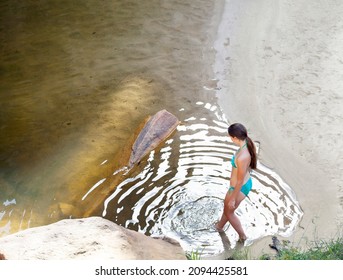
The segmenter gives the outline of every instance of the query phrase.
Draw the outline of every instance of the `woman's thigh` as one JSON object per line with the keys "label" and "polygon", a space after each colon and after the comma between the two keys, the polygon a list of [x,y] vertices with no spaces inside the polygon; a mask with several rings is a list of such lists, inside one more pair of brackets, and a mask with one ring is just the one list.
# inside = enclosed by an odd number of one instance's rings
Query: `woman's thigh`
{"label": "woman's thigh", "polygon": [[[240,204],[245,198],[246,196],[241,192],[239,192],[236,198],[235,208],[237,208]],[[228,207],[228,204],[230,199],[232,195],[232,192],[228,191],[226,194],[224,201],[224,207]],[[236,209],[232,209],[233,211]]]}

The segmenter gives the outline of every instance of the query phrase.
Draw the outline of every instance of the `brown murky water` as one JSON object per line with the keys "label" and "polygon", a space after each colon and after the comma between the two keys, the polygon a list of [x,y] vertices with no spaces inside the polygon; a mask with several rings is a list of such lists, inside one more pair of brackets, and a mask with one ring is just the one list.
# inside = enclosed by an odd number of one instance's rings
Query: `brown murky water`
{"label": "brown murky water", "polygon": [[[0,237],[30,227],[48,224],[61,219],[101,215],[122,225],[149,234],[167,234],[177,238],[187,249],[202,245],[210,233],[214,240],[208,250],[211,254],[219,252],[222,247],[217,235],[205,230],[218,213],[230,171],[225,163],[234,149],[227,139],[224,127],[228,125],[216,103],[215,90],[216,86],[211,67],[214,57],[213,46],[222,3],[218,1],[36,1],[6,1],[0,3],[1,23],[0,41],[1,47],[0,80],[1,89],[0,112]],[[253,239],[277,232],[291,233],[302,214],[290,188],[275,174],[262,168],[253,178],[262,185],[270,187],[269,194],[255,191],[242,212],[248,218],[246,225],[257,229]],[[164,108],[175,114],[183,122],[173,136],[139,165],[125,175],[118,170],[126,165],[130,146],[138,127],[146,117]],[[193,219],[199,209],[211,209],[202,224]],[[260,222],[250,213],[258,209]],[[265,214],[262,205],[280,205],[268,207]],[[212,149],[219,142],[220,150]],[[195,155],[188,155],[186,151],[194,151]],[[292,214],[286,211],[291,204]],[[230,231],[231,242],[235,233]],[[183,206],[190,211],[183,213]]]}

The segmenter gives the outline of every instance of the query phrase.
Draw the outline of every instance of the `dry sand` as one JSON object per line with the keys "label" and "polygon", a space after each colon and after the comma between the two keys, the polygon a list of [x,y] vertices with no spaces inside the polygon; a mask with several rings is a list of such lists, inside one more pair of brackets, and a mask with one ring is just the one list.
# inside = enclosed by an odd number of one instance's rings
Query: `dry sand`
{"label": "dry sand", "polygon": [[242,122],[247,126],[253,138],[261,142],[260,159],[262,163],[275,170],[293,189],[304,211],[304,216],[299,228],[293,237],[296,242],[300,239],[331,238],[335,236],[342,221],[343,190],[342,183],[343,153],[343,99],[343,51],[342,47],[343,37],[343,2],[331,0],[327,1],[289,0],[227,0],[216,46],[218,54],[215,69],[220,88],[218,95],[219,101],[230,122]]}

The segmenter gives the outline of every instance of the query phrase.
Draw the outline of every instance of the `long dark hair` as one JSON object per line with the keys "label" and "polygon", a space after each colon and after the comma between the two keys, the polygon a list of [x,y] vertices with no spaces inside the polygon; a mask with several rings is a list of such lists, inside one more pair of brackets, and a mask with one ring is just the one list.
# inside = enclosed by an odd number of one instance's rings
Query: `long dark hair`
{"label": "long dark hair", "polygon": [[246,140],[247,144],[247,147],[251,157],[250,168],[252,169],[256,169],[257,163],[257,159],[256,148],[253,142],[249,136],[248,138],[247,129],[242,124],[238,123],[233,123],[235,124],[230,125],[228,129],[228,132],[230,136],[238,138],[240,140]]}

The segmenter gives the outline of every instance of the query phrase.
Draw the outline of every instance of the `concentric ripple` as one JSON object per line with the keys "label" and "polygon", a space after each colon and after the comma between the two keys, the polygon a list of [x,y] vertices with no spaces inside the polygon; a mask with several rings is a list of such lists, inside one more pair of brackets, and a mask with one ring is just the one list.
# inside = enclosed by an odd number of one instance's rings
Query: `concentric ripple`
{"label": "concentric ripple", "polygon": [[[203,254],[212,255],[222,252],[224,248],[222,237],[213,229],[214,222],[219,219],[222,213],[224,198],[228,188],[231,171],[230,160],[237,148],[230,140],[227,134],[228,123],[215,106],[198,102],[199,110],[210,112],[211,119],[191,117],[183,121],[171,139],[167,140],[161,148],[151,152],[148,158],[140,164],[142,170],[136,175],[127,179],[120,183],[104,202],[103,216],[124,226],[149,235],[166,235],[179,241],[186,252],[203,248]],[[302,215],[302,211],[291,188],[274,172],[258,162],[258,169],[252,172],[253,190],[236,211],[239,216],[251,242],[264,236],[276,234],[288,236],[293,232]],[[232,248],[236,245],[237,235],[233,228],[228,226],[225,232]]]}

